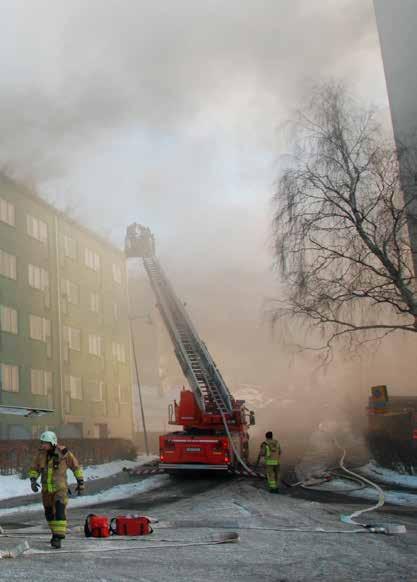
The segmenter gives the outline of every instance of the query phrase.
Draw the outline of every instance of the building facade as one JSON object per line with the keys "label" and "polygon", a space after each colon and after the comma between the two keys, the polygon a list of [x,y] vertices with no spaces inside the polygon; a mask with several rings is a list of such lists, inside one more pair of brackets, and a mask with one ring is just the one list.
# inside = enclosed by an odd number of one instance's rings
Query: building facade
{"label": "building facade", "polygon": [[[396,2],[389,0],[374,0],[375,13],[380,42],[395,141],[399,149],[405,148],[411,148],[411,167],[415,165],[415,151],[417,147],[417,40],[415,33],[417,22],[417,2],[413,0],[403,0]],[[400,159],[400,167],[402,178],[404,195],[408,210],[408,227],[413,257],[415,272],[417,276],[417,189],[414,177],[410,173],[410,157],[402,155]]]}
{"label": "building facade", "polygon": [[115,438],[131,438],[133,429],[126,263],[123,253],[118,249],[4,176],[0,176],[0,405],[33,406],[54,409],[54,414],[32,419],[0,415],[0,438],[33,438],[47,427],[55,430],[62,437]]}

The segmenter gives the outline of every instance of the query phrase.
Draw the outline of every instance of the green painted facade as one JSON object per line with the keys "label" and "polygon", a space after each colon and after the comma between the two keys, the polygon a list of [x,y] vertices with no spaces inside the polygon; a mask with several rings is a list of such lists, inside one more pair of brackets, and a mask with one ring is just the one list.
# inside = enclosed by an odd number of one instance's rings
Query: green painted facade
{"label": "green painted facade", "polygon": [[[16,258],[16,279],[0,273],[0,305],[14,308],[18,313],[17,334],[0,329],[0,366],[1,374],[0,403],[21,406],[35,406],[55,409],[54,414],[32,420],[4,415],[0,416],[0,438],[34,438],[46,427],[54,429],[62,436],[105,437],[131,438],[133,430],[126,266],[123,253],[103,239],[78,224],[7,178],[0,176],[0,202],[3,206],[3,213],[0,207],[0,250]],[[38,333],[30,329],[30,315],[51,321],[51,337],[45,341],[30,338]],[[29,283],[29,265],[38,273],[40,268],[48,273],[47,282],[36,280],[35,284],[44,288],[33,288]],[[10,366],[18,366],[18,391],[12,391],[7,376]],[[8,202],[14,209],[15,225],[7,224],[5,209]],[[47,241],[32,237],[28,231],[45,239],[44,229],[39,232],[36,220],[41,220],[47,227]],[[52,382],[36,383],[45,371]],[[73,328],[72,347],[68,345],[68,327]],[[100,346],[102,354],[93,354]]]}

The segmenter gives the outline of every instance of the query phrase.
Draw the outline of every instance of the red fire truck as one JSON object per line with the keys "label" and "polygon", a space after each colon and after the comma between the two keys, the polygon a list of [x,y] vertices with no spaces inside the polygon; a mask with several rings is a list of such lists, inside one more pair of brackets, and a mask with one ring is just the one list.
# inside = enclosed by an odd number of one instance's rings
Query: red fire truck
{"label": "red fire truck", "polygon": [[155,255],[155,240],[149,229],[135,223],[128,227],[125,242],[125,250],[127,258],[141,258],[157,300],[157,305],[173,344],[176,356],[190,387],[181,391],[178,401],[169,406],[169,424],[182,427],[182,429],[160,436],[160,467],[169,470],[201,469],[226,470],[240,463],[244,465],[247,461],[249,441],[248,428],[255,423],[254,413],[246,408],[244,401],[233,398],[205,344],[200,338],[183,304],[176,296],[173,289]]}

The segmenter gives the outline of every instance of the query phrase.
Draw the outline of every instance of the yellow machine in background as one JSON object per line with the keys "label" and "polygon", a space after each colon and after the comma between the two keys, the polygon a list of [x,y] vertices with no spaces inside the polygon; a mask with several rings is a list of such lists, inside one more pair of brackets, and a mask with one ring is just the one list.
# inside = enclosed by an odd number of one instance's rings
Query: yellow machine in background
{"label": "yellow machine in background", "polygon": [[368,440],[371,451],[376,460],[385,466],[395,468],[401,465],[407,469],[415,468],[417,464],[417,396],[390,396],[386,385],[372,387],[368,405]]}

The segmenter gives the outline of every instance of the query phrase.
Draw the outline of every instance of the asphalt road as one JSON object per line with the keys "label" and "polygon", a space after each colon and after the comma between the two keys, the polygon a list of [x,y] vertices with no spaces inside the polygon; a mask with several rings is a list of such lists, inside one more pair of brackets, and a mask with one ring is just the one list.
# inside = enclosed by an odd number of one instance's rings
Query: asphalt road
{"label": "asphalt road", "polygon": [[[1,521],[11,534],[20,526],[19,535],[28,540],[31,547],[48,553],[0,561],[0,580],[67,581],[77,579],[87,582],[111,581],[160,582],[190,581],[195,582],[229,582],[339,581],[417,581],[417,558],[415,550],[417,539],[417,519],[415,513],[386,508],[378,516],[372,515],[373,521],[388,521],[405,524],[408,530],[406,535],[390,536],[370,534],[364,530],[359,533],[345,533],[352,529],[340,522],[340,514],[352,512],[358,506],[342,499],[313,501],[289,495],[271,495],[264,490],[262,483],[247,480],[229,479],[172,480],[168,478],[159,479],[157,488],[124,500],[87,508],[69,508],[70,533],[63,547],[72,553],[49,550],[48,536],[41,513],[17,514]],[[87,540],[82,536],[81,527],[86,515],[92,512],[111,516],[137,512],[150,515],[161,520],[151,536],[134,540],[114,539],[108,540]],[[203,545],[208,539],[234,530],[240,534],[240,543],[218,545]],[[2,549],[16,545],[20,538],[2,538]],[[341,533],[317,532],[316,527]],[[183,544],[201,543],[193,546]]]}

